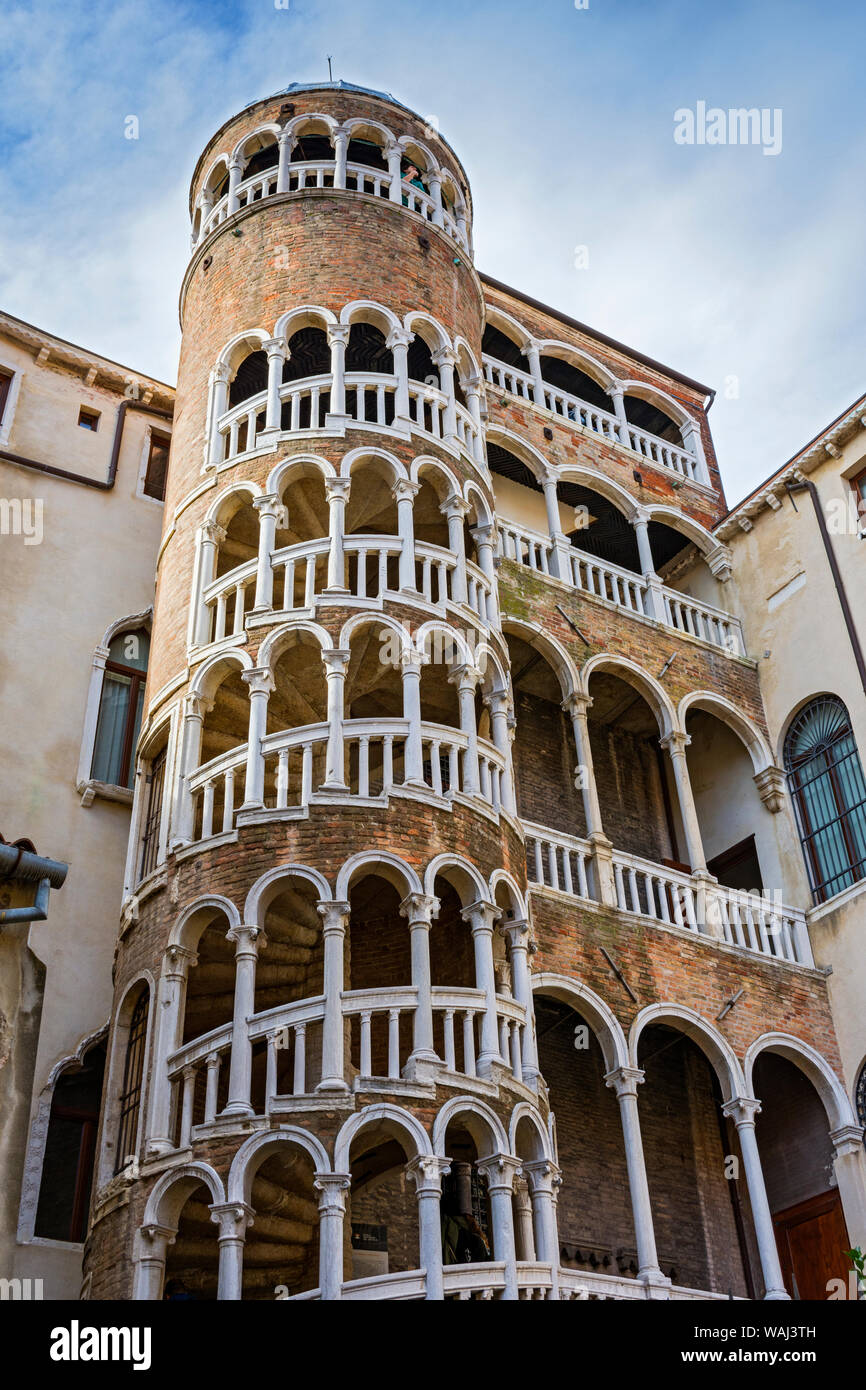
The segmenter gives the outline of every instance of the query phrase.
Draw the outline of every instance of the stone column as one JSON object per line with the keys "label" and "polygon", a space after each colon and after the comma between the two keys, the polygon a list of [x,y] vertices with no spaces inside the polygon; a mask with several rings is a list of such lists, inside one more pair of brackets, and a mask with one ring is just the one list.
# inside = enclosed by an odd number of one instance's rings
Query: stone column
{"label": "stone column", "polygon": [[239,208],[238,186],[241,181],[244,166],[240,160],[234,159],[229,162],[228,216],[232,216]]}
{"label": "stone column", "polygon": [[450,494],[438,509],[447,520],[449,537],[449,550],[455,556],[456,562],[452,575],[452,601],[457,604],[466,604],[468,592],[467,588],[464,519],[471,509],[470,504],[456,494]]}
{"label": "stone column", "polygon": [[395,378],[397,383],[395,397],[395,416],[392,427],[408,432],[412,427],[411,411],[409,393],[408,358],[408,347],[414,339],[414,335],[402,329],[393,329],[386,340],[386,347],[392,352]]}
{"label": "stone column", "polygon": [[334,185],[335,189],[345,189],[347,182],[347,155],[349,139],[349,133],[344,127],[337,127],[333,133],[333,142],[335,154],[335,164]]}
{"label": "stone column", "polygon": [[559,1241],[556,1216],[556,1190],[561,1181],[560,1170],[555,1164],[546,1159],[523,1162],[523,1171],[529,1184],[534,1222],[535,1244],[538,1260],[550,1265],[552,1279],[551,1300],[559,1300]]}
{"label": "stone column", "polygon": [[391,144],[386,147],[384,152],[387,160],[390,178],[389,198],[392,203],[402,204],[402,170],[403,150],[399,145]]}
{"label": "stone column", "polygon": [[276,437],[280,433],[282,405],[280,393],[284,363],[289,359],[289,353],[287,344],[284,339],[274,338],[265,341],[261,346],[267,355],[267,399],[265,429],[258,434],[257,443],[269,447],[275,447]]}
{"label": "stone column", "polygon": [[500,623],[496,569],[494,554],[497,536],[495,524],[484,524],[472,528],[471,533],[476,543],[479,565],[490,586],[490,626],[499,627]]}
{"label": "stone column", "polygon": [[219,429],[219,421],[228,409],[229,386],[231,371],[227,364],[219,363],[210,376],[210,408],[209,435],[205,458],[205,468],[215,468],[222,460],[222,436]]}
{"label": "stone column", "polygon": [[559,509],[556,473],[546,470],[542,479],[549,535],[553,544],[553,573],[564,583],[572,584],[571,545],[562,528]]}
{"label": "stone column", "polygon": [[432,221],[435,226],[444,228],[444,212],[442,196],[442,185],[441,178],[438,172],[430,171],[429,176],[429,190],[433,203]]}
{"label": "stone column", "polygon": [[461,380],[461,385],[467,402],[467,406],[475,426],[475,433],[472,443],[471,452],[475,461],[485,472],[487,468],[485,453],[484,432],[484,422],[482,416],[482,395],[483,381],[480,375],[473,373]]}
{"label": "stone column", "polygon": [[327,697],[328,737],[325,781],[321,789],[330,793],[346,793],[350,790],[345,782],[345,766],[343,734],[345,672],[352,653],[347,649],[335,649],[323,654],[322,660],[325,667],[327,686]]}
{"label": "stone column", "polygon": [[326,478],[325,483],[325,492],[329,507],[329,533],[330,543],[328,563],[327,593],[344,595],[349,593],[345,583],[344,537],[346,507],[349,497],[351,483],[349,478]]}
{"label": "stone column", "polygon": [[324,987],[325,1007],[322,1050],[322,1079],[315,1088],[317,1092],[344,1092],[349,1089],[344,1077],[344,1039],[342,1005],[342,993],[344,985],[344,962],[345,938],[350,912],[350,903],[343,901],[318,903],[318,910],[323,922],[324,956]]}
{"label": "stone column", "polygon": [[458,362],[457,354],[450,347],[442,347],[432,355],[432,361],[439,370],[441,389],[446,399],[443,434],[445,443],[457,448],[460,442],[457,431],[457,420],[455,386],[455,368]]}
{"label": "stone column", "polygon": [[687,734],[674,730],[660,739],[660,744],[669,754],[673,768],[678,800],[686,842],[686,850],[693,873],[706,873],[706,864],[699,824],[692,791],[687,761],[686,749],[691,740]]}
{"label": "stone column", "polygon": [[499,1051],[498,1025],[492,940],[494,923],[501,915],[501,910],[496,904],[479,901],[461,911],[462,920],[469,923],[472,932],[475,961],[476,988],[485,995],[485,1003],[481,1033],[481,1047],[476,1066],[478,1075],[489,1078],[492,1074],[494,1064],[505,1065]]}
{"label": "stone column", "polygon": [[505,1264],[505,1284],[502,1298],[507,1301],[516,1301],[519,1295],[518,1289],[512,1205],[513,1179],[521,1167],[520,1160],[509,1155],[496,1154],[479,1162],[476,1166],[479,1172],[487,1178],[488,1190],[490,1199],[494,1260]]}
{"label": "stone column", "polygon": [[407,785],[426,787],[423,772],[423,748],[421,732],[421,717],[420,684],[421,668],[424,663],[423,655],[414,648],[403,649],[401,656],[403,704],[403,716],[409,725],[405,748],[404,780]]}
{"label": "stone column", "polygon": [[684,448],[694,454],[696,460],[695,479],[706,486],[710,485],[709,473],[699,426],[695,421],[688,420],[680,426]]}
{"label": "stone column", "polygon": [[254,1223],[255,1211],[243,1202],[210,1205],[211,1218],[219,1227],[219,1257],[217,1301],[241,1301],[242,1295],[244,1246],[247,1228]]}
{"label": "stone column", "polygon": [[448,678],[449,683],[457,686],[461,732],[467,737],[467,745],[463,758],[462,779],[461,788],[464,795],[475,796],[480,795],[480,779],[478,757],[476,713],[475,712],[475,689],[478,678],[478,670],[467,664],[454,666]]}
{"label": "stone column", "polygon": [[411,979],[417,995],[413,1024],[413,1050],[409,1061],[413,1077],[417,1075],[417,1063],[438,1063],[439,1059],[434,1047],[429,936],[432,923],[439,911],[439,899],[421,894],[410,894],[400,905],[400,913],[408,922],[411,945]]}
{"label": "stone column", "polygon": [[259,515],[259,545],[254,606],[250,616],[254,616],[271,611],[273,606],[273,573],[272,558],[274,550],[278,515],[282,507],[281,498],[276,494],[263,494],[253,500],[253,506]]}
{"label": "stone column", "polygon": [[517,816],[511,749],[511,739],[509,727],[509,716],[508,697],[505,691],[498,690],[485,697],[485,703],[490,713],[492,736],[493,743],[504,759],[504,769],[501,785],[502,807],[507,814]]}
{"label": "stone column", "polygon": [[269,696],[275,687],[273,675],[267,668],[254,668],[241,673],[242,680],[248,685],[250,705],[244,804],[240,810],[262,809],[264,803],[264,756],[260,745],[267,731],[267,711]]}
{"label": "stone column", "polygon": [[630,438],[628,424],[625,410],[624,391],[622,386],[618,383],[614,383],[606,389],[612,400],[616,416],[619,423],[619,442],[630,449]]}
{"label": "stone column", "polygon": [[863,1129],[857,1125],[847,1125],[831,1132],[830,1137],[834,1147],[834,1170],[841,1199],[849,1238],[852,1247],[859,1246],[861,1250],[866,1250],[866,1153],[863,1142]]}
{"label": "stone column", "polygon": [[647,615],[659,622],[666,622],[666,617],[664,603],[663,586],[655,570],[648,530],[649,516],[643,509],[638,509],[631,518],[637,543],[642,574],[647,583],[646,598],[648,611]]}
{"label": "stone column", "polygon": [[633,1215],[639,1268],[638,1276],[648,1287],[651,1297],[666,1298],[670,1280],[663,1275],[658,1263],[651,1204],[641,1137],[637,1093],[637,1086],[644,1081],[644,1071],[635,1068],[620,1067],[605,1075],[605,1083],[616,1091],[623,1130],[630,1197]]}
{"label": "stone column", "polygon": [[213,703],[199,695],[191,694],[185,697],[183,704],[184,711],[181,741],[180,770],[178,781],[176,814],[174,820],[176,835],[172,845],[172,849],[192,842],[194,831],[194,810],[192,796],[189,786],[189,780],[200,764],[204,715],[207,711],[213,708]]}
{"label": "stone column", "polygon": [[722,1113],[733,1120],[736,1127],[742,1158],[765,1289],[764,1298],[768,1300],[787,1300],[789,1296],[785,1288],[772,1219],[755,1132],[755,1117],[761,1110],[760,1102],[752,1098],[736,1097],[722,1106]]}
{"label": "stone column", "polygon": [[267,944],[264,932],[257,925],[239,925],[228,932],[227,939],[236,944],[235,965],[236,970],[228,1099],[223,1114],[248,1116],[254,1113],[250,1100],[252,1049],[248,1033],[248,1019],[255,1013],[255,982],[258,951]]}
{"label": "stone column", "polygon": [[525,1008],[526,1022],[523,1036],[522,1057],[523,1080],[530,1086],[536,1085],[539,1073],[535,1032],[534,1005],[528,957],[530,930],[528,921],[506,919],[500,924],[499,931],[509,944],[510,950],[512,985],[515,1001]]}
{"label": "stone column", "polygon": [[213,522],[204,522],[197,533],[199,541],[199,558],[194,639],[196,645],[202,646],[210,643],[210,611],[205,601],[205,592],[216,576],[216,571],[219,545],[225,540],[226,533],[225,529]]}
{"label": "stone column", "polygon": [[421,486],[406,479],[399,479],[390,491],[397,505],[398,517],[398,532],[401,543],[401,550],[399,558],[399,585],[401,592],[416,593],[415,570],[414,508],[414,499]]}
{"label": "stone column", "polygon": [[523,346],[522,351],[528,362],[533,381],[534,398],[536,405],[546,409],[546,388],[543,378],[540,357],[540,349],[538,343],[530,338]]}
{"label": "stone column", "polygon": [[514,1181],[513,1199],[515,1222],[515,1240],[517,1257],[519,1261],[534,1263],[536,1259],[535,1240],[533,1225],[533,1213],[532,1204],[526,1179],[519,1174]]}
{"label": "stone column", "polygon": [[158,1157],[173,1150],[175,1146],[171,1132],[171,1087],[168,1075],[168,1059],[181,1045],[184,1000],[189,968],[197,963],[198,957],[194,951],[179,945],[170,945],[163,955],[162,973],[158,983],[155,1013],[151,1090],[145,1150],[148,1158]]}
{"label": "stone column", "polygon": [[324,1301],[340,1300],[343,1278],[343,1231],[347,1191],[351,1184],[351,1176],[347,1174],[329,1173],[318,1173],[314,1180],[314,1188],[321,1194],[319,1200],[319,1277],[320,1299]]}
{"label": "stone column", "polygon": [[290,192],[290,167],[291,157],[295,144],[295,139],[289,131],[283,129],[278,138],[278,168],[276,194]]}
{"label": "stone column", "polygon": [[327,335],[330,352],[330,368],[331,376],[330,407],[324,423],[327,428],[345,428],[351,421],[346,411],[345,356],[351,330],[350,325],[338,324],[329,324],[327,330]]}
{"label": "stone column", "polygon": [[612,844],[604,833],[593,763],[587,716],[592,699],[580,692],[574,692],[563,701],[563,707],[571,718],[578,762],[574,772],[579,780],[586,825],[587,838],[592,847],[593,865],[596,889],[600,902],[610,906],[617,905],[612,858]]}
{"label": "stone column", "polygon": [[427,1155],[411,1159],[405,1169],[407,1177],[414,1183],[418,1205],[419,1241],[420,1264],[426,1273],[425,1299],[439,1301],[444,1300],[441,1221],[440,1216],[441,1178],[451,1170],[449,1160]]}
{"label": "stone column", "polygon": [[160,1301],[162,1297],[166,1258],[168,1245],[174,1243],[177,1233],[176,1229],[155,1224],[140,1227],[138,1234],[139,1253],[136,1261],[132,1301]]}

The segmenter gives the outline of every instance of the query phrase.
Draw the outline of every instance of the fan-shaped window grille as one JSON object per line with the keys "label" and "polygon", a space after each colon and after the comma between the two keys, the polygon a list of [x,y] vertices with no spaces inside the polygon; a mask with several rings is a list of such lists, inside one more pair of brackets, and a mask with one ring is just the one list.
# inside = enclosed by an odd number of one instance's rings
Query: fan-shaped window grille
{"label": "fan-shaped window grille", "polygon": [[826,694],[811,701],[795,718],[785,740],[785,765],[797,812],[800,834],[816,902],[822,902],[866,876],[866,785],[846,706],[837,698]]}

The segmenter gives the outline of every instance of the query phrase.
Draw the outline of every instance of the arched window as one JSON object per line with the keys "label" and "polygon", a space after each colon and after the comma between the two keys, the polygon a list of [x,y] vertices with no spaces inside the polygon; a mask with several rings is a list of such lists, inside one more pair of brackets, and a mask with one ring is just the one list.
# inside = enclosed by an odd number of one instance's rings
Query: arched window
{"label": "arched window", "polygon": [[119,1099],[118,1136],[115,1161],[115,1173],[119,1172],[136,1153],[142,1090],[147,1032],[149,997],[148,989],[143,988],[135,1004],[129,1023],[122,1087]]}
{"label": "arched window", "polygon": [[785,765],[797,812],[800,834],[816,902],[822,902],[866,876],[866,785],[846,706],[836,696],[824,695],[811,700],[794,719],[785,740]]}
{"label": "arched window", "polygon": [[134,765],[133,756],[140,725],[150,640],[146,628],[118,633],[111,641],[102,685],[90,777],[95,781],[117,787],[131,788]]}
{"label": "arched window", "polygon": [[96,1134],[102,1088],[106,1049],[104,1037],[88,1049],[80,1063],[70,1065],[58,1078],[54,1087],[44,1155],[34,1234],[38,1238],[81,1243],[85,1237],[94,1164]]}

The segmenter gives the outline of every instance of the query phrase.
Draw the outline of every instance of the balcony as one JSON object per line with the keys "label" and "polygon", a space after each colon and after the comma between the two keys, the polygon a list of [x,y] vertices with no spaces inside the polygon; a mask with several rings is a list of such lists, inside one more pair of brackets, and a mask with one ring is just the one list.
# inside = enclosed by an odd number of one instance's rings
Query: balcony
{"label": "balcony", "polygon": [[482,360],[484,376],[490,387],[547,411],[570,423],[597,434],[606,442],[626,448],[646,462],[698,485],[708,486],[705,465],[695,452],[681,445],[674,444],[633,425],[615,415],[586,402],[545,382],[539,391],[532,375],[484,354]]}
{"label": "balcony", "polygon": [[499,520],[499,554],[547,577],[563,578],[558,572],[560,555],[568,561],[568,572],[563,581],[585,595],[612,604],[626,612],[658,622],[674,631],[710,644],[731,655],[744,656],[746,652],[741,622],[736,616],[662,584],[652,585],[641,575],[571,547],[569,551],[557,549],[550,538],[506,520]]}
{"label": "balcony", "polygon": [[[551,1265],[535,1261],[516,1261],[517,1296],[519,1300],[600,1301],[609,1300],[622,1301],[645,1300],[653,1295],[642,1281],[596,1273],[587,1273],[561,1268],[555,1274]],[[474,1264],[446,1266],[442,1272],[445,1301],[490,1301],[502,1299],[506,1288],[506,1267],[504,1262],[486,1262]],[[345,1301],[418,1301],[426,1298],[426,1275],[423,1269],[343,1282],[340,1297]],[[675,1301],[720,1301],[729,1295],[671,1285],[665,1289],[664,1296]],[[289,1301],[319,1301],[321,1291],[317,1289],[296,1296]]]}
{"label": "balcony", "polygon": [[[815,967],[803,911],[779,904],[775,896],[748,892],[716,884],[614,849],[612,865],[616,908],[627,915],[642,917],[664,927],[677,927],[750,953],[784,963]],[[603,891],[594,868],[591,842],[525,822],[528,874],[531,887],[546,888],[586,902],[601,904]]]}

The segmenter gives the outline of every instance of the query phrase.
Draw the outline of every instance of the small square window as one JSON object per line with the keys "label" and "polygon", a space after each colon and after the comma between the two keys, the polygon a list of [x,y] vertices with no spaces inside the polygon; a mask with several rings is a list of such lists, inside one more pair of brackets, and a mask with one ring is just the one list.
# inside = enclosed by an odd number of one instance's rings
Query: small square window
{"label": "small square window", "polygon": [[170,441],[170,437],[153,431],[150,438],[148,458],[143,488],[145,495],[160,501],[164,501]]}
{"label": "small square window", "polygon": [[9,394],[12,382],[12,374],[6,371],[0,370],[0,423],[2,423]]}
{"label": "small square window", "polygon": [[78,426],[95,432],[98,428],[100,413],[81,406],[79,411],[78,420]]}

